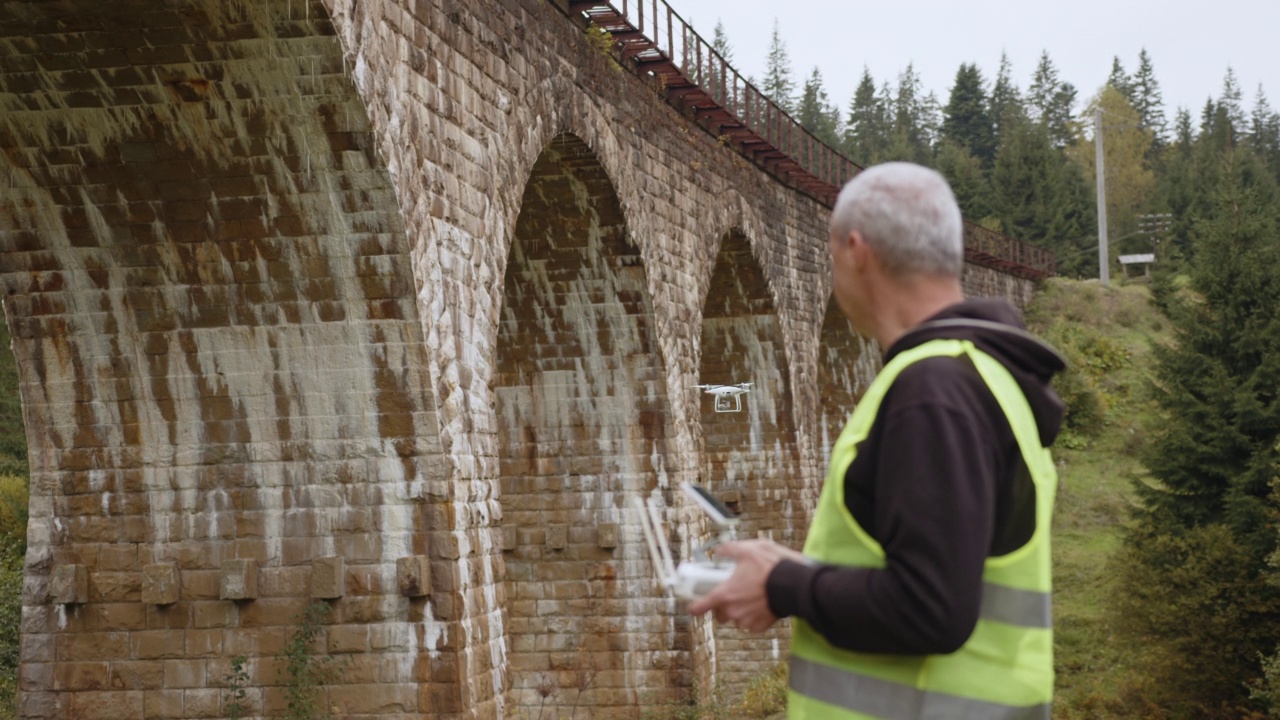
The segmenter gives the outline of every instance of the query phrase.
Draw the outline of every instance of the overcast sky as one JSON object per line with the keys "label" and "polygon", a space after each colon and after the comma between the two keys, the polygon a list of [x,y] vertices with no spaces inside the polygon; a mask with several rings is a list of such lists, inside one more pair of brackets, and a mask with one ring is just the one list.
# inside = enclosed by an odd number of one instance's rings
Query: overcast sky
{"label": "overcast sky", "polygon": [[1181,0],[1080,0],[1045,2],[1034,0],[880,0],[876,3],[854,0],[666,0],[709,41],[718,18],[722,21],[733,48],[734,66],[745,75],[761,79],[775,18],[790,56],[798,88],[816,65],[821,70],[830,99],[845,110],[865,66],[879,85],[895,78],[911,62],[944,106],[960,63],[977,63],[989,85],[997,72],[1002,50],[1009,55],[1016,84],[1025,91],[1042,51],[1047,50],[1064,80],[1078,87],[1081,107],[1106,81],[1115,55],[1131,74],[1143,47],[1150,54],[1170,121],[1177,107],[1188,107],[1196,118],[1208,97],[1218,98],[1228,65],[1233,68],[1243,90],[1246,112],[1252,109],[1259,82],[1263,85],[1273,109],[1280,109],[1280,0],[1231,0],[1212,2]]}

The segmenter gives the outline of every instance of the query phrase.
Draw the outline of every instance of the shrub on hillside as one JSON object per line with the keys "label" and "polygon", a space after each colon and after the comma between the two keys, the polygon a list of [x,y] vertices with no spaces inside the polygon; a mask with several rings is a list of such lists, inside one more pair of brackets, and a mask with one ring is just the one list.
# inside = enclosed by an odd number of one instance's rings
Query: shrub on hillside
{"label": "shrub on hillside", "polygon": [[1138,523],[1115,564],[1121,580],[1113,609],[1117,613],[1114,624],[1129,646],[1140,651],[1143,660],[1133,669],[1148,701],[1162,708],[1168,720],[1223,718],[1239,718],[1249,712],[1249,685],[1258,685],[1263,674],[1261,655],[1274,651],[1280,638],[1280,589],[1270,584],[1250,560],[1251,550],[1239,543],[1229,528],[1220,524],[1202,525],[1176,535],[1156,529],[1149,521]]}
{"label": "shrub on hillside", "polygon": [[0,475],[0,550],[6,550],[16,553],[19,559],[25,554],[29,499],[29,488],[27,478],[11,475]]}
{"label": "shrub on hillside", "polygon": [[22,608],[23,562],[22,556],[13,552],[11,548],[0,548],[0,720],[7,720],[16,717],[16,680],[18,671],[20,624]]}
{"label": "shrub on hillside", "polygon": [[1062,323],[1045,330],[1045,339],[1062,353],[1067,363],[1067,370],[1054,378],[1053,386],[1067,405],[1065,428],[1081,436],[1095,436],[1106,424],[1106,411],[1113,395],[1127,390],[1113,382],[1114,373],[1131,362],[1130,353],[1121,345],[1096,329],[1075,323]]}
{"label": "shrub on hillside", "polygon": [[786,707],[788,682],[788,666],[784,661],[775,665],[767,672],[751,681],[745,689],[743,696],[734,709],[736,716],[750,718],[765,718],[774,716],[784,711]]}
{"label": "shrub on hillside", "polygon": [[1111,288],[1051,278],[1026,312],[1029,326],[1062,353],[1067,362],[1067,370],[1054,378],[1053,386],[1067,405],[1064,444],[1070,445],[1073,438],[1095,437],[1106,425],[1107,411],[1115,398],[1128,393],[1128,388],[1116,381],[1117,372],[1131,366],[1133,357],[1124,344],[1113,337],[1108,322],[1120,323],[1120,319],[1133,326],[1152,314],[1147,306],[1146,288]]}

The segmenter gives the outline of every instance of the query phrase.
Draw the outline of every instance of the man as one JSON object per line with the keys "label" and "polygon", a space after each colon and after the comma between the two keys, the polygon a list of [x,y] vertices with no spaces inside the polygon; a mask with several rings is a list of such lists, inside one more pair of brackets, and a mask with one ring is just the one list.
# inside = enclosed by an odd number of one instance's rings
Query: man
{"label": "man", "polygon": [[831,214],[829,239],[835,299],[856,330],[885,348],[885,366],[865,393],[836,444],[803,555],[763,539],[726,544],[716,554],[736,560],[734,576],[689,608],[758,633],[783,617],[794,617],[788,712],[790,718],[840,718],[1048,720],[1052,698],[1049,527],[1057,476],[1048,451],[1061,425],[1064,405],[1047,383],[1064,365],[1058,354],[1023,330],[1016,310],[1003,300],[965,300],[962,293],[963,231],[960,212],[947,182],[932,169],[894,162],[863,171],[844,187]]}

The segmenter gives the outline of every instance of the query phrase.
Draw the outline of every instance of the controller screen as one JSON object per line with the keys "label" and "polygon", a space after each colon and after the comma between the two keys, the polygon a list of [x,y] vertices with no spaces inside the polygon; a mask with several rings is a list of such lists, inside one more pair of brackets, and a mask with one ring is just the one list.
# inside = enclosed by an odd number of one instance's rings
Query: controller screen
{"label": "controller screen", "polygon": [[730,520],[735,518],[736,514],[727,508],[724,503],[699,484],[689,483],[685,485],[691,493],[707,513],[720,519]]}

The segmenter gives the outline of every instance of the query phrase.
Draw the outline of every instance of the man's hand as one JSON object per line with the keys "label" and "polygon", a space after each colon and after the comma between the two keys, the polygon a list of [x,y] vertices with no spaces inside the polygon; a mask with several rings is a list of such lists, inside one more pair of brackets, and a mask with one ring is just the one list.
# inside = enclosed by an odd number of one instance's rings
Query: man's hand
{"label": "man's hand", "polygon": [[768,540],[748,540],[722,544],[715,548],[715,556],[733,559],[737,563],[733,575],[709,593],[689,605],[689,613],[699,616],[710,610],[714,611],[716,620],[721,623],[732,623],[749,632],[764,632],[778,620],[769,608],[766,590],[766,581],[773,568],[783,559],[808,562],[803,554]]}

